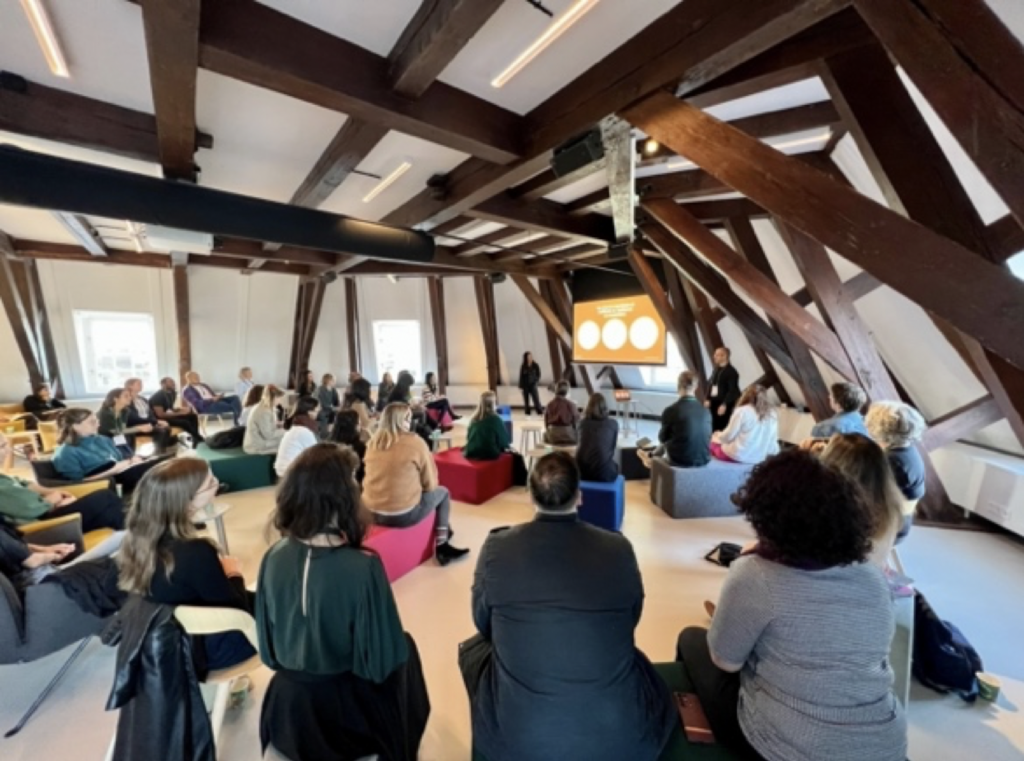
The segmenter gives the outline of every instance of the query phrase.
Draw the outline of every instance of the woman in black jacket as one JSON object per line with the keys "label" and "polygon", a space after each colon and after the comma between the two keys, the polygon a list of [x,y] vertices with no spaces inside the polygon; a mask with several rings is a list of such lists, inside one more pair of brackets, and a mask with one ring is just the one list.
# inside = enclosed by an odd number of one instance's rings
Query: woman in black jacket
{"label": "woman in black jacket", "polygon": [[524,409],[527,416],[531,414],[531,398],[537,414],[543,414],[543,408],[540,403],[538,388],[541,376],[540,366],[534,361],[531,352],[525,352],[520,370],[519,387],[522,391],[524,402]]}
{"label": "woman in black jacket", "polygon": [[617,421],[609,417],[607,401],[602,393],[594,393],[589,399],[583,419],[579,427],[579,442],[575,458],[583,481],[611,482],[616,480],[619,474],[619,468],[616,462],[617,444],[619,428]]}

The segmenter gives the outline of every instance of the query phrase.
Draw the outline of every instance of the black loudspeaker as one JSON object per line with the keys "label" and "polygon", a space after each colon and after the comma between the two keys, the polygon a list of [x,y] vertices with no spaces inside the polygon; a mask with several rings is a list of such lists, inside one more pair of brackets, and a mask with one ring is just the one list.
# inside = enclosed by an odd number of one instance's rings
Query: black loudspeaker
{"label": "black loudspeaker", "polygon": [[499,284],[505,282],[507,278],[506,274],[503,272],[492,272],[487,274],[487,279],[493,284]]}
{"label": "black loudspeaker", "polygon": [[599,129],[595,129],[573,140],[555,150],[550,163],[553,172],[558,178],[567,175],[604,157],[604,146]]}
{"label": "black loudspeaker", "polygon": [[608,249],[608,256],[609,260],[614,261],[623,260],[628,258],[629,248],[629,242],[618,242],[610,245]]}

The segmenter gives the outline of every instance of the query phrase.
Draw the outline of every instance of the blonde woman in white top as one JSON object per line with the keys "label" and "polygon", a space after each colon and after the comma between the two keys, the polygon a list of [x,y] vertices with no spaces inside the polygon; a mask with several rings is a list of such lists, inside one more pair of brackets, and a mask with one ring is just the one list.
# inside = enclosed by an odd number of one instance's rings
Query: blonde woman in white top
{"label": "blonde woman in white top", "polygon": [[768,457],[778,453],[778,418],[775,406],[770,399],[766,388],[757,383],[747,388],[741,396],[726,428],[713,434],[710,447],[712,455],[719,460],[751,464],[760,463]]}
{"label": "blonde woman in white top", "polygon": [[248,418],[243,444],[243,450],[249,454],[272,454],[276,453],[285,434],[283,427],[277,417],[276,407],[284,396],[284,392],[274,384],[265,386],[260,403],[254,407]]}

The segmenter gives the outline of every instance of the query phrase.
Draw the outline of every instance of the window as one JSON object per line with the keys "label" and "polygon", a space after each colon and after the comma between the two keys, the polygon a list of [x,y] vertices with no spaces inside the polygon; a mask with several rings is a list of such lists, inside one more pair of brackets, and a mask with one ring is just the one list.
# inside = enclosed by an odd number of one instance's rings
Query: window
{"label": "window", "polygon": [[1007,264],[1012,272],[1020,279],[1024,280],[1024,251],[1023,251],[1007,259]]}
{"label": "window", "polygon": [[385,372],[390,372],[393,379],[397,380],[397,373],[402,370],[409,370],[419,382],[423,380],[422,356],[419,321],[410,320],[373,321],[373,330],[378,377],[381,378]]}
{"label": "window", "polygon": [[89,394],[105,394],[113,388],[121,386],[127,378],[138,377],[143,381],[144,388],[158,388],[159,378],[154,321],[151,314],[112,312],[74,311],[74,318],[76,335],[85,384],[85,392]]}
{"label": "window", "polygon": [[646,366],[640,367],[640,372],[646,386],[655,388],[664,387],[675,389],[677,384],[679,374],[688,368],[681,356],[673,337],[668,334],[666,358],[668,363],[664,366]]}

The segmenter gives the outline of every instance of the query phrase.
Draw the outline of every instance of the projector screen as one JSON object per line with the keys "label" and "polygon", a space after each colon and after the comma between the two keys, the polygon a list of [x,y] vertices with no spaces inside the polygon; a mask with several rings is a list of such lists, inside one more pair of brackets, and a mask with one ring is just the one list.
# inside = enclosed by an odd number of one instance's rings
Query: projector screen
{"label": "projector screen", "polygon": [[573,303],[573,361],[583,363],[661,365],[666,363],[666,329],[650,298],[646,294]]}

